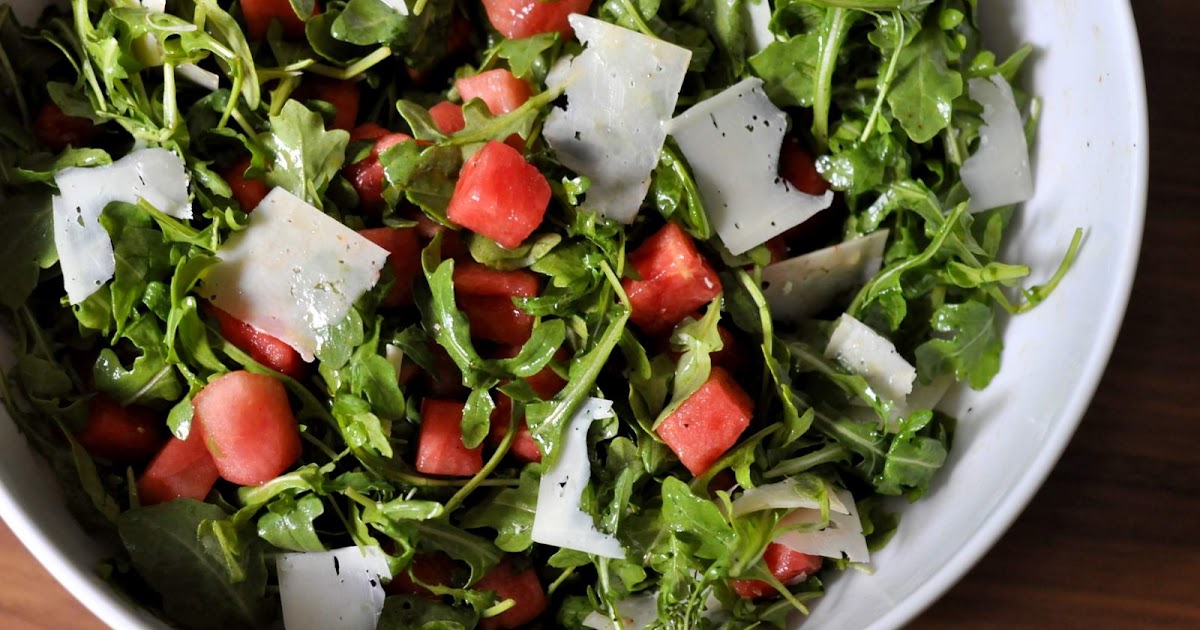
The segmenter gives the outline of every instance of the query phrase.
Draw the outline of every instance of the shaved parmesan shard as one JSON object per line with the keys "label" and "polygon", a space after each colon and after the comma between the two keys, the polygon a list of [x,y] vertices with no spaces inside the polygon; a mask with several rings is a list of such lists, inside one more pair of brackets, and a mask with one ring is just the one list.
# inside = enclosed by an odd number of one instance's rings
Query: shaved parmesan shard
{"label": "shaved parmesan shard", "polygon": [[[738,517],[751,513],[770,509],[793,508],[821,509],[818,497],[808,492],[794,479],[786,479],[779,482],[748,489],[736,500],[732,504],[732,516]],[[849,512],[835,492],[828,495],[830,510],[845,514]]]}
{"label": "shaved parmesan shard", "polygon": [[[634,596],[616,602],[616,608],[624,630],[642,630],[658,619],[657,593]],[[583,620],[582,626],[596,630],[616,630],[618,627],[607,614],[597,611],[593,611]]]}
{"label": "shaved parmesan shard", "polygon": [[1024,125],[1010,85],[1001,75],[995,74],[988,78],[974,78],[969,81],[969,97],[982,105],[984,124],[980,130],[979,145],[975,153],[965,160],[960,170],[963,183],[971,195],[970,210],[976,212],[1025,201],[1033,196],[1033,184]]}
{"label": "shaved parmesan shard", "polygon": [[695,105],[671,121],[668,130],[679,145],[693,170],[710,222],[731,254],[740,254],[801,223],[832,204],[833,192],[827,191],[823,196],[812,196],[795,189],[778,173],[779,156],[787,124],[786,114],[773,105],[763,90],[763,82],[757,78],[749,78]]}
{"label": "shaved parmesan shard", "polygon": [[552,109],[543,127],[543,135],[565,166],[591,179],[582,208],[624,223],[630,223],[636,215],[646,194],[666,136],[666,124],[672,115],[691,57],[690,50],[579,14],[572,14],[569,19],[577,37],[587,46],[577,57],[560,62],[546,79],[550,90],[566,85],[567,107]]}
{"label": "shaved parmesan shard", "polygon": [[307,361],[312,361],[318,345],[318,335],[324,328],[340,323],[356,300],[377,283],[388,252],[282,188],[275,187],[250,215],[248,228],[233,234],[217,253],[221,261],[206,272],[200,294],[233,316],[292,346]]}
{"label": "shaved parmesan shard", "polygon": [[749,28],[749,50],[751,54],[760,52],[776,40],[770,29],[770,21],[772,17],[772,9],[768,0],[745,0],[744,7]]}
{"label": "shaved parmesan shard", "polygon": [[113,277],[115,266],[113,248],[109,234],[98,220],[107,204],[118,201],[135,205],[140,197],[160,211],[175,218],[191,219],[192,211],[188,190],[188,177],[181,158],[166,149],[149,148],[135,151],[109,165],[87,168],[72,167],[61,170],[54,177],[60,194],[53,196],[54,235],[66,291],[71,304],[79,304]]}
{"label": "shaved parmesan shard", "polygon": [[[852,562],[869,562],[869,554],[858,513],[853,497],[848,491],[839,490],[835,492],[846,509],[845,513],[830,510],[830,523],[825,529],[813,532],[789,531],[781,535],[774,541],[801,553],[841,559],[844,555]],[[785,528],[789,526],[821,522],[820,510],[801,508],[790,513],[781,520],[778,527]]]}
{"label": "shaved parmesan shard", "polygon": [[[955,382],[953,375],[942,375],[927,384],[915,383],[911,392],[903,403],[894,405],[887,421],[884,425],[884,429],[889,432],[894,433],[898,431],[901,421],[916,411],[925,410],[934,410]],[[858,404],[859,399],[854,399],[847,412],[851,420],[864,423],[879,423],[879,418],[873,410],[864,404]]]}
{"label": "shaved parmesan shard", "polygon": [[374,630],[384,606],[385,594],[382,582],[392,578],[386,555],[377,547],[361,547],[349,547],[323,552],[295,553],[278,554],[276,561],[284,623],[287,630],[326,630],[332,628],[348,630]]}
{"label": "shaved parmesan shard", "polygon": [[912,390],[916,375],[916,369],[902,357],[891,342],[849,314],[843,314],[836,325],[825,351],[826,356],[835,359],[853,373],[863,377],[877,394],[895,403],[903,403]]}
{"label": "shaved parmesan shard", "polygon": [[881,267],[889,230],[881,230],[853,240],[782,261],[765,267],[762,274],[762,292],[768,303],[773,317],[778,320],[795,321],[813,316],[828,306],[840,295],[869,281]]}
{"label": "shaved parmesan shard", "polygon": [[408,16],[410,13],[405,0],[381,0],[385,5],[393,9],[399,16]]}
{"label": "shaved parmesan shard", "polygon": [[618,540],[597,530],[591,515],[581,508],[582,495],[591,475],[586,433],[594,420],[612,416],[612,402],[604,399],[588,398],[568,422],[557,459],[551,467],[543,472],[540,482],[531,536],[534,542],[580,551],[598,556],[620,559],[625,558],[625,552]]}
{"label": "shaved parmesan shard", "polygon": [[220,80],[217,74],[202,68],[194,64],[182,64],[176,68],[176,72],[180,75],[193,83],[210,91],[215,91],[219,88]]}

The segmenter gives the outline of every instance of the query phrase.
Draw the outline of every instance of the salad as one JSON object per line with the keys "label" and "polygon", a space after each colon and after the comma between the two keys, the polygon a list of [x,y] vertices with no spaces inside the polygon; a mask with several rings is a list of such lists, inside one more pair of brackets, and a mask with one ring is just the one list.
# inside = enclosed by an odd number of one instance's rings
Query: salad
{"label": "salad", "polygon": [[1037,123],[1037,101],[1012,84],[1032,48],[1001,60],[981,45],[976,0],[73,0],[24,25],[0,5],[0,301],[16,359],[0,383],[7,411],[59,477],[72,512],[114,552],[97,570],[119,590],[171,623],[186,628],[599,628],[785,628],[841,569],[864,568],[900,525],[892,502],[921,498],[946,460],[956,421],[935,407],[953,382],[983,389],[1000,368],[1002,316],[1031,309],[1050,293],[1074,260],[1079,232],[1045,284],[1021,288],[1029,268],[999,259],[1015,206],[1032,194],[1028,147]]}

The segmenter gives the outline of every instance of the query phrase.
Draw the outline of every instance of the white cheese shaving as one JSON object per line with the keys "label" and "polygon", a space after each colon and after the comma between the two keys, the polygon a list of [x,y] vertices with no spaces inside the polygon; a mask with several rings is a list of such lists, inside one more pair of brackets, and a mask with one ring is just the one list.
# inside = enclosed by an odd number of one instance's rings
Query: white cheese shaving
{"label": "white cheese shaving", "polygon": [[71,167],[60,171],[54,176],[60,194],[53,196],[54,235],[63,275],[65,289],[71,304],[79,304],[111,279],[115,270],[113,247],[108,233],[98,220],[106,205],[113,202],[137,203],[140,197],[160,211],[175,218],[191,219],[192,211],[188,190],[188,177],[181,159],[167,149],[149,148],[134,151],[112,164],[88,168]]}
{"label": "white cheese shaving", "polygon": [[313,360],[321,330],[340,322],[358,298],[376,284],[388,252],[284,189],[276,186],[251,213],[248,227],[232,235],[217,253],[222,261],[207,270],[200,293],[220,308],[256,328],[283,341],[297,350],[306,361]]}
{"label": "white cheese shaving", "polygon": [[632,222],[646,194],[666,136],[666,124],[672,115],[691,57],[690,50],[579,14],[572,14],[569,19],[577,38],[587,46],[576,58],[562,60],[547,77],[547,88],[554,89],[566,85],[567,109],[555,108],[549,113],[542,134],[565,166],[591,179],[582,208],[625,223]]}
{"label": "white cheese shaving", "polygon": [[398,378],[403,366],[405,355],[401,348],[392,344],[385,344],[385,358],[392,366],[396,371]]}
{"label": "white cheese shaving", "polygon": [[745,0],[744,9],[749,27],[749,50],[751,54],[759,52],[776,40],[770,29],[770,21],[772,17],[772,9],[768,0]]}
{"label": "white cheese shaving", "polygon": [[399,15],[404,16],[411,15],[405,0],[381,0],[385,5],[396,11]]}
{"label": "white cheese shaving", "polygon": [[968,83],[970,97],[982,105],[984,124],[980,130],[979,144],[976,152],[965,160],[960,170],[963,183],[971,195],[970,210],[975,212],[1025,201],[1033,196],[1033,184],[1024,125],[1010,85],[1001,75],[995,74],[988,78],[973,78]]}
{"label": "white cheese shaving", "polygon": [[618,540],[597,530],[591,515],[581,508],[582,496],[591,474],[587,443],[587,430],[595,419],[612,417],[612,402],[604,399],[588,398],[568,422],[557,459],[551,467],[544,471],[540,481],[531,539],[538,543],[576,550],[603,557],[625,559],[625,552]]}
{"label": "white cheese shaving", "polygon": [[916,377],[916,369],[902,357],[891,342],[849,314],[843,314],[836,325],[825,351],[826,356],[835,359],[853,373],[863,377],[877,394],[891,401],[902,404],[912,390]]}
{"label": "white cheese shaving", "polygon": [[[893,406],[888,419],[884,426],[885,430],[894,433],[898,430],[902,419],[906,418],[915,411],[935,409],[955,381],[953,375],[943,375],[936,378],[928,384],[915,383],[911,392],[903,403],[898,403]],[[847,411],[849,418],[855,421],[865,423],[879,423],[879,417],[871,408],[864,403],[860,404],[860,399],[855,398]]]}
{"label": "white cheese shaving", "polygon": [[801,223],[832,204],[833,192],[827,191],[823,196],[812,196],[795,189],[778,172],[779,155],[787,125],[787,115],[773,105],[765,93],[761,79],[749,78],[695,105],[671,121],[668,129],[682,150],[691,166],[712,226],[732,254],[740,254]]}
{"label": "white cheese shaving", "polygon": [[326,630],[332,628],[348,630],[374,630],[384,606],[385,594],[382,582],[392,576],[386,557],[379,547],[362,547],[350,547],[324,552],[286,553],[276,556],[276,562],[284,624],[287,630]]}
{"label": "white cheese shaving", "polygon": [[[788,531],[773,541],[796,551],[807,554],[835,558],[841,558],[844,554],[851,562],[869,562],[869,554],[853,496],[847,491],[839,490],[835,492],[847,509],[846,513],[830,511],[830,524],[825,529],[813,532]],[[791,512],[780,521],[778,527],[783,528],[791,525],[821,522],[820,510],[802,508]]]}
{"label": "white cheese shaving", "polygon": [[[616,603],[617,612],[620,617],[624,630],[642,630],[658,619],[657,598],[657,593],[629,597]],[[607,615],[599,611],[593,611],[583,620],[582,626],[596,630],[616,630],[617,626]]]}
{"label": "white cheese shaving", "polygon": [[[790,508],[820,509],[820,502],[817,497],[804,491],[796,480],[790,479],[745,490],[741,496],[732,503],[732,516],[736,518],[751,513],[769,509]],[[836,493],[830,493],[829,498],[829,507],[831,511],[847,514],[848,510]]]}
{"label": "white cheese shaving", "polygon": [[219,88],[220,80],[217,74],[190,63],[181,65],[176,68],[176,73],[185,78],[193,83],[210,91],[215,91]]}
{"label": "white cheese shaving", "polygon": [[838,296],[868,281],[880,270],[889,230],[880,230],[863,237],[782,261],[765,267],[762,274],[762,290],[775,320],[796,321],[813,316],[829,305]]}

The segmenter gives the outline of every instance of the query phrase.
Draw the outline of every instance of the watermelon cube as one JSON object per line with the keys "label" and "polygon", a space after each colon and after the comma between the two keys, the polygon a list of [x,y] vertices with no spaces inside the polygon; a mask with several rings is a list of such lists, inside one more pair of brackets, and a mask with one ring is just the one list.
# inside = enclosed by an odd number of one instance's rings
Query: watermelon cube
{"label": "watermelon cube", "polygon": [[425,399],[422,404],[422,413],[416,465],[418,472],[435,475],[469,477],[475,475],[483,468],[482,447],[468,448],[464,445],[461,427],[464,407],[463,403],[449,400]]}
{"label": "watermelon cube", "polygon": [[621,282],[632,306],[631,320],[643,331],[651,335],[668,332],[685,317],[712,300],[723,291],[721,282],[715,271],[700,254],[691,238],[677,224],[669,223],[645,241],[629,255],[629,263],[641,279],[626,278]]}
{"label": "watermelon cube", "polygon": [[693,475],[699,476],[707,472],[712,465],[731,448],[749,425],[753,410],[753,401],[725,369],[714,366],[707,381],[658,425],[657,432],[660,437]]}
{"label": "watermelon cube", "polygon": [[[821,568],[823,561],[822,557],[801,553],[779,543],[770,543],[764,552],[763,560],[768,570],[782,583],[787,585],[801,582]],[[777,593],[776,589],[769,584],[758,580],[739,579],[731,581],[731,586],[738,595],[747,599],[757,599],[771,596]]]}
{"label": "watermelon cube", "polygon": [[508,69],[493,69],[473,76],[460,78],[455,83],[464,104],[476,98],[483,100],[491,114],[498,116],[515,110],[527,101],[533,93],[527,81],[517,78]]}
{"label": "watermelon cube", "polygon": [[541,224],[551,197],[550,187],[546,179],[536,167],[526,162],[521,152],[502,142],[491,141],[473,155],[463,167],[447,208],[447,217],[455,223],[493,240],[503,247],[511,249],[518,247]]}

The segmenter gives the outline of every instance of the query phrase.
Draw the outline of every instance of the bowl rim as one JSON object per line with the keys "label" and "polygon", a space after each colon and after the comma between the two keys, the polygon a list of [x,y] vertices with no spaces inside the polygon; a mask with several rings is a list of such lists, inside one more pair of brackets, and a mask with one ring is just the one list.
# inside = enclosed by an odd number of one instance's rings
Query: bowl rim
{"label": "bowl rim", "polygon": [[1129,236],[1115,260],[1125,262],[1114,270],[1112,290],[1091,354],[1083,363],[1086,367],[1065,407],[1066,421],[1057,424],[1030,465],[981,527],[951,557],[947,563],[903,601],[869,626],[869,630],[887,630],[907,625],[944,595],[976,565],[1025,510],[1058,462],[1086,413],[1107,367],[1116,343],[1130,299],[1142,244],[1149,184],[1149,119],[1142,51],[1131,4],[1125,0],[1114,3],[1115,16],[1122,26],[1117,48],[1130,51],[1121,74],[1129,77],[1133,105],[1129,117],[1133,153],[1130,160],[1132,196],[1135,203],[1124,229]]}
{"label": "bowl rim", "polygon": [[[954,554],[946,564],[902,602],[869,626],[870,630],[882,630],[904,626],[937,601],[983,558],[1028,506],[1061,457],[1089,406],[1110,360],[1129,303],[1143,237],[1149,182],[1149,120],[1142,52],[1131,3],[1116,2],[1117,19],[1123,25],[1121,47],[1129,52],[1122,74],[1129,77],[1134,104],[1129,119],[1135,151],[1131,161],[1131,186],[1135,207],[1124,227],[1128,237],[1118,259],[1128,262],[1115,270],[1109,302],[1104,310],[1105,316],[1084,373],[1070,395],[1065,414],[1067,421],[1058,424],[1026,471],[994,510],[992,516]],[[65,553],[35,521],[30,513],[6,485],[0,484],[0,515],[17,538],[40,564],[79,602],[103,623],[113,628],[136,627],[148,620],[129,602],[124,600],[96,575],[83,569]]]}

